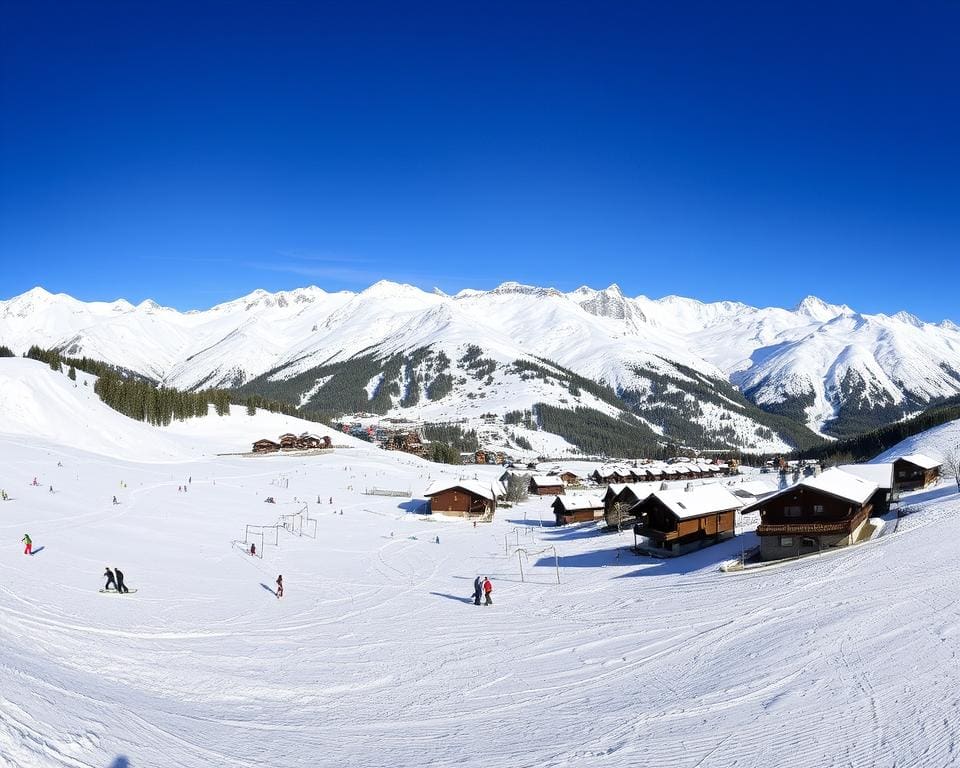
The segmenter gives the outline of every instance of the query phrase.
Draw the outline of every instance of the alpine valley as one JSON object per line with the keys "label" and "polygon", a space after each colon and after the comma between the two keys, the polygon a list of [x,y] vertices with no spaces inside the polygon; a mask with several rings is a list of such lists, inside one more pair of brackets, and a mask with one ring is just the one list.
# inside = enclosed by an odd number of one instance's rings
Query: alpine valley
{"label": "alpine valley", "polygon": [[486,428],[485,438],[505,447],[525,446],[551,456],[570,449],[601,453],[599,434],[620,431],[636,444],[673,444],[705,449],[730,448],[759,452],[810,446],[824,437],[846,437],[910,415],[960,393],[960,328],[952,322],[928,323],[906,313],[868,315],[809,296],[793,309],[758,308],[735,302],[706,303],[674,296],[657,299],[625,296],[615,284],[601,291],[583,287],[569,293],[507,282],[490,291],[465,290],[453,295],[382,281],[361,292],[326,292],[315,286],[272,294],[261,290],[207,310],[182,312],[150,302],[84,302],[37,288],[0,304],[0,342],[19,355],[35,344],[69,356],[101,360],[164,385],[186,390],[220,386],[288,402],[331,419],[363,412],[433,424],[458,423],[469,429]]}

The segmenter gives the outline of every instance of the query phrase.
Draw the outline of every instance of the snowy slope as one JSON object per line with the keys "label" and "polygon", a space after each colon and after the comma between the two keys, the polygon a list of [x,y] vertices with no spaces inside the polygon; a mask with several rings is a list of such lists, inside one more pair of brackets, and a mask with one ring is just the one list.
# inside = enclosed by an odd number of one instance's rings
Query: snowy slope
{"label": "snowy slope", "polygon": [[[260,410],[252,417],[243,408],[233,407],[229,415],[218,417],[211,406],[209,418],[172,422],[168,427],[156,428],[129,418],[103,404],[94,391],[95,378],[79,371],[75,382],[38,361],[16,358],[0,358],[0,435],[22,442],[38,439],[75,448],[89,453],[123,457],[132,461],[182,461],[201,456],[249,451],[254,440],[265,437],[273,439],[286,432],[329,432],[328,428],[310,421]],[[364,444],[346,435],[336,435],[336,443],[349,445]]]}
{"label": "snowy slope", "polygon": [[[32,342],[122,365],[175,387],[236,386],[271,371],[274,378],[288,378],[328,363],[374,354],[380,357],[428,348],[453,356],[472,343],[481,347],[485,356],[506,364],[518,359],[549,359],[593,381],[602,381],[639,404],[660,390],[662,376],[687,382],[679,388],[692,393],[702,382],[691,380],[691,371],[705,378],[710,391],[729,380],[765,408],[839,435],[871,420],[880,422],[912,414],[934,399],[960,393],[960,331],[953,322],[928,323],[902,312],[892,315],[867,315],[810,296],[793,309],[755,308],[736,302],[705,303],[672,295],[658,300],[625,296],[616,284],[599,291],[585,286],[569,293],[508,282],[491,291],[464,290],[454,296],[382,281],[361,292],[328,293],[315,287],[271,294],[262,290],[207,310],[182,313],[146,301],[135,307],[124,301],[88,304],[38,289],[0,304],[0,342],[22,353]],[[720,417],[734,416],[731,441],[769,450],[783,449],[778,437],[759,439],[756,419],[714,401],[715,414],[708,409],[688,417],[718,434]],[[464,405],[463,396],[454,396],[447,405]],[[531,400],[520,393],[514,408]]]}
{"label": "snowy slope", "polygon": [[[81,449],[91,427],[77,420],[53,442],[0,434],[0,485],[12,496],[0,508],[0,764],[26,768],[173,766],[188,768],[443,766],[577,768],[773,766],[948,766],[957,760],[960,614],[956,599],[955,537],[960,521],[960,497],[946,484],[917,496],[895,533],[844,552],[745,574],[720,574],[716,566],[755,541],[751,534],[676,560],[639,559],[627,551],[632,535],[601,534],[591,525],[551,528],[548,496],[500,512],[489,526],[431,521],[406,513],[407,499],[363,495],[365,487],[411,488],[416,499],[439,474],[459,471],[363,446],[314,457],[206,457],[162,464],[132,462],[123,444],[111,455]],[[316,524],[316,539],[285,534],[257,560],[233,545],[248,524],[271,524],[306,500]],[[221,441],[224,422],[212,418],[184,423],[193,434],[154,430],[154,437],[193,443]],[[120,566],[137,594],[122,597],[97,594],[104,566]],[[473,607],[467,596],[478,573],[494,580],[493,607]],[[31,401],[21,389],[4,398],[8,412],[26,414]],[[19,420],[21,434],[41,430],[40,413]],[[16,543],[28,531],[37,554],[25,557]],[[278,572],[283,574],[287,595],[278,601],[271,591]],[[58,383],[34,401],[56,407]],[[552,546],[559,556],[562,585],[556,586]],[[499,470],[476,467],[486,480]]]}
{"label": "snowy slope", "polygon": [[919,453],[941,461],[952,451],[960,456],[960,420],[945,423],[913,436],[907,438],[876,457],[872,461],[878,463],[891,461],[900,456]]}

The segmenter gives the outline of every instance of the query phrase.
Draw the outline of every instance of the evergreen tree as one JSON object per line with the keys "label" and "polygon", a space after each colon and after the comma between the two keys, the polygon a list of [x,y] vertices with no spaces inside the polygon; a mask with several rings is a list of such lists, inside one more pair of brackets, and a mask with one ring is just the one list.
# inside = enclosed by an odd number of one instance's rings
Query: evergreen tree
{"label": "evergreen tree", "polygon": [[76,379],[76,370],[75,368],[72,364],[69,368],[68,373],[68,378],[75,381]]}

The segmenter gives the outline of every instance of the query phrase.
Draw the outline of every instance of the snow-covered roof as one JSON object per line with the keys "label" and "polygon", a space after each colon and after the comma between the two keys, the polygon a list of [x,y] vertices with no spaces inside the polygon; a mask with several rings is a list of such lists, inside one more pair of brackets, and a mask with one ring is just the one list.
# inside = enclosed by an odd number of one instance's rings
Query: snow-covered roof
{"label": "snow-covered roof", "polygon": [[853,475],[876,484],[880,489],[890,490],[893,486],[893,463],[889,463],[866,464],[852,464],[840,465],[836,468]]}
{"label": "snow-covered roof", "polygon": [[837,468],[832,468],[815,477],[804,479],[794,487],[804,487],[819,491],[838,498],[860,504],[864,503],[876,492],[879,487],[877,483],[862,478]]}
{"label": "snow-covered roof", "polygon": [[923,469],[933,469],[941,466],[942,462],[920,453],[912,453],[914,454],[903,455],[896,458],[895,460],[902,460],[920,467]]}
{"label": "snow-covered roof", "polygon": [[775,493],[778,489],[775,484],[762,480],[752,480],[729,486],[730,491],[737,496],[759,498]]}
{"label": "snow-covered roof", "polygon": [[590,509],[599,509],[604,507],[601,497],[577,495],[578,496],[558,496],[554,504],[558,504],[567,511],[572,511]]}
{"label": "snow-covered roof", "polygon": [[429,497],[454,488],[459,488],[477,496],[491,500],[495,500],[497,493],[492,485],[476,480],[458,480],[454,481],[447,479],[438,479],[431,483],[423,495]]}
{"label": "snow-covered roof", "polygon": [[544,487],[563,486],[563,480],[558,476],[553,476],[535,475],[531,477],[531,482],[538,487]]}
{"label": "snow-covered roof", "polygon": [[745,502],[733,494],[724,486],[717,484],[706,484],[683,489],[660,490],[654,491],[651,495],[662,503],[679,519],[688,519],[741,508]]}

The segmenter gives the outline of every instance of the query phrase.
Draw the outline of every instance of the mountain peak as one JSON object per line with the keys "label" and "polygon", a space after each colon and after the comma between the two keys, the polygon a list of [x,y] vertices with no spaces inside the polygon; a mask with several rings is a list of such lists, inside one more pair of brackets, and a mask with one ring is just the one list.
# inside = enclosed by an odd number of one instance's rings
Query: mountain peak
{"label": "mountain peak", "polygon": [[547,288],[528,285],[513,281],[503,282],[489,293],[496,295],[508,295],[512,294],[536,296],[557,296],[562,294],[554,288]]}
{"label": "mountain peak", "polygon": [[812,295],[808,295],[794,308],[794,312],[820,322],[826,322],[835,318],[841,315],[852,314],[852,310],[847,305],[836,305],[830,304],[817,297]]}
{"label": "mountain peak", "polygon": [[918,328],[923,327],[923,322],[916,316],[904,310],[900,310],[893,315],[893,318],[900,321]]}

